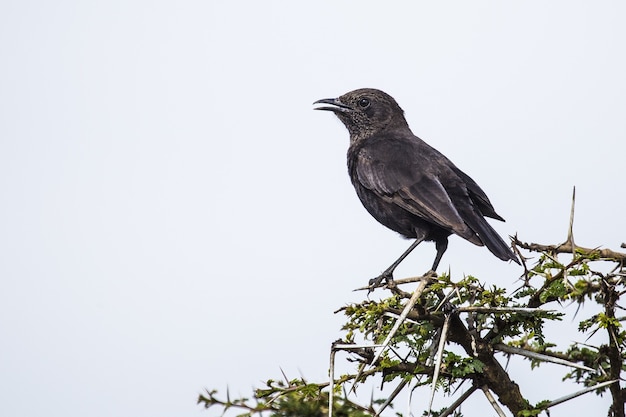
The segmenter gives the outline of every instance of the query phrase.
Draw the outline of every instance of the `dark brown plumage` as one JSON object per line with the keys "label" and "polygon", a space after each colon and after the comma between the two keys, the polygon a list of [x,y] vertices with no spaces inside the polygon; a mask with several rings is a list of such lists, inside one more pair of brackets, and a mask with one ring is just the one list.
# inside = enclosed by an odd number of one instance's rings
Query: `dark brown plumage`
{"label": "dark brown plumage", "polygon": [[383,278],[390,279],[395,268],[419,243],[425,240],[435,242],[437,251],[432,270],[436,269],[448,244],[448,236],[454,233],[479,246],[485,245],[499,259],[519,262],[509,247],[487,222],[484,216],[504,221],[495,211],[488,198],[481,188],[447,158],[412,133],[404,117],[404,112],[392,97],[382,91],[373,89],[359,89],[345,94],[338,98],[317,100],[314,104],[326,104],[315,109],[332,111],[343,123],[350,133],[350,145],[348,151],[348,166],[350,178],[361,201],[370,214],[382,224],[408,238],[416,239],[409,249],[380,276],[370,284],[377,285]]}

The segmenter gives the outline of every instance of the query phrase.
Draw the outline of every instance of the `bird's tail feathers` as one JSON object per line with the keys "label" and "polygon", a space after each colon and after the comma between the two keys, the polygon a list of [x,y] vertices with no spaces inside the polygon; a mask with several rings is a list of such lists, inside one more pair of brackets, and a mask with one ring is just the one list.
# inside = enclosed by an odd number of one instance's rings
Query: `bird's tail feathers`
{"label": "bird's tail feathers", "polygon": [[476,214],[473,216],[465,216],[465,220],[469,227],[475,231],[480,239],[484,244],[495,256],[504,261],[512,260],[518,264],[520,263],[517,257],[510,248],[499,235],[480,214]]}

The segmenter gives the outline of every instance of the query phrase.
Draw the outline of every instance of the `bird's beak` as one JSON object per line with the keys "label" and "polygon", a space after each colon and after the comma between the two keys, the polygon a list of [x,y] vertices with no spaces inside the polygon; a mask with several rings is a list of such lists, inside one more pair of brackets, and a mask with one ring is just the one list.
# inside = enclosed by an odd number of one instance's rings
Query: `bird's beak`
{"label": "bird's beak", "polygon": [[323,106],[314,108],[314,110],[323,110],[332,111],[336,113],[344,113],[351,112],[352,108],[342,103],[339,99],[335,98],[331,98],[327,99],[321,99],[314,102],[313,104],[328,104],[331,106]]}

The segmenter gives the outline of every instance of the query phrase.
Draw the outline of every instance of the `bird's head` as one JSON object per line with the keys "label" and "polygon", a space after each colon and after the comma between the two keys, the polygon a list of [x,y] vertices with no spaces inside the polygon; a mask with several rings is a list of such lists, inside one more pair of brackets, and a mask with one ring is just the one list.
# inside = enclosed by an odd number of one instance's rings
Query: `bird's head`
{"label": "bird's head", "polygon": [[317,100],[314,104],[325,104],[329,106],[316,107],[315,110],[325,110],[334,112],[347,128],[350,134],[351,142],[370,136],[390,128],[407,126],[403,111],[392,97],[382,91],[374,89],[359,89],[347,93],[337,98]]}

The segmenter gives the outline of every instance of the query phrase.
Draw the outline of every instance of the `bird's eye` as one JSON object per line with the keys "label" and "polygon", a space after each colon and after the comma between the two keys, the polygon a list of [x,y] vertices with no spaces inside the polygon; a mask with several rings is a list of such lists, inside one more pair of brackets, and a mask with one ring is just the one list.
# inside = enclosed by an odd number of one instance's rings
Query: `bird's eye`
{"label": "bird's eye", "polygon": [[365,109],[365,108],[369,107],[370,103],[370,100],[366,98],[362,98],[358,100],[358,104],[361,108]]}

